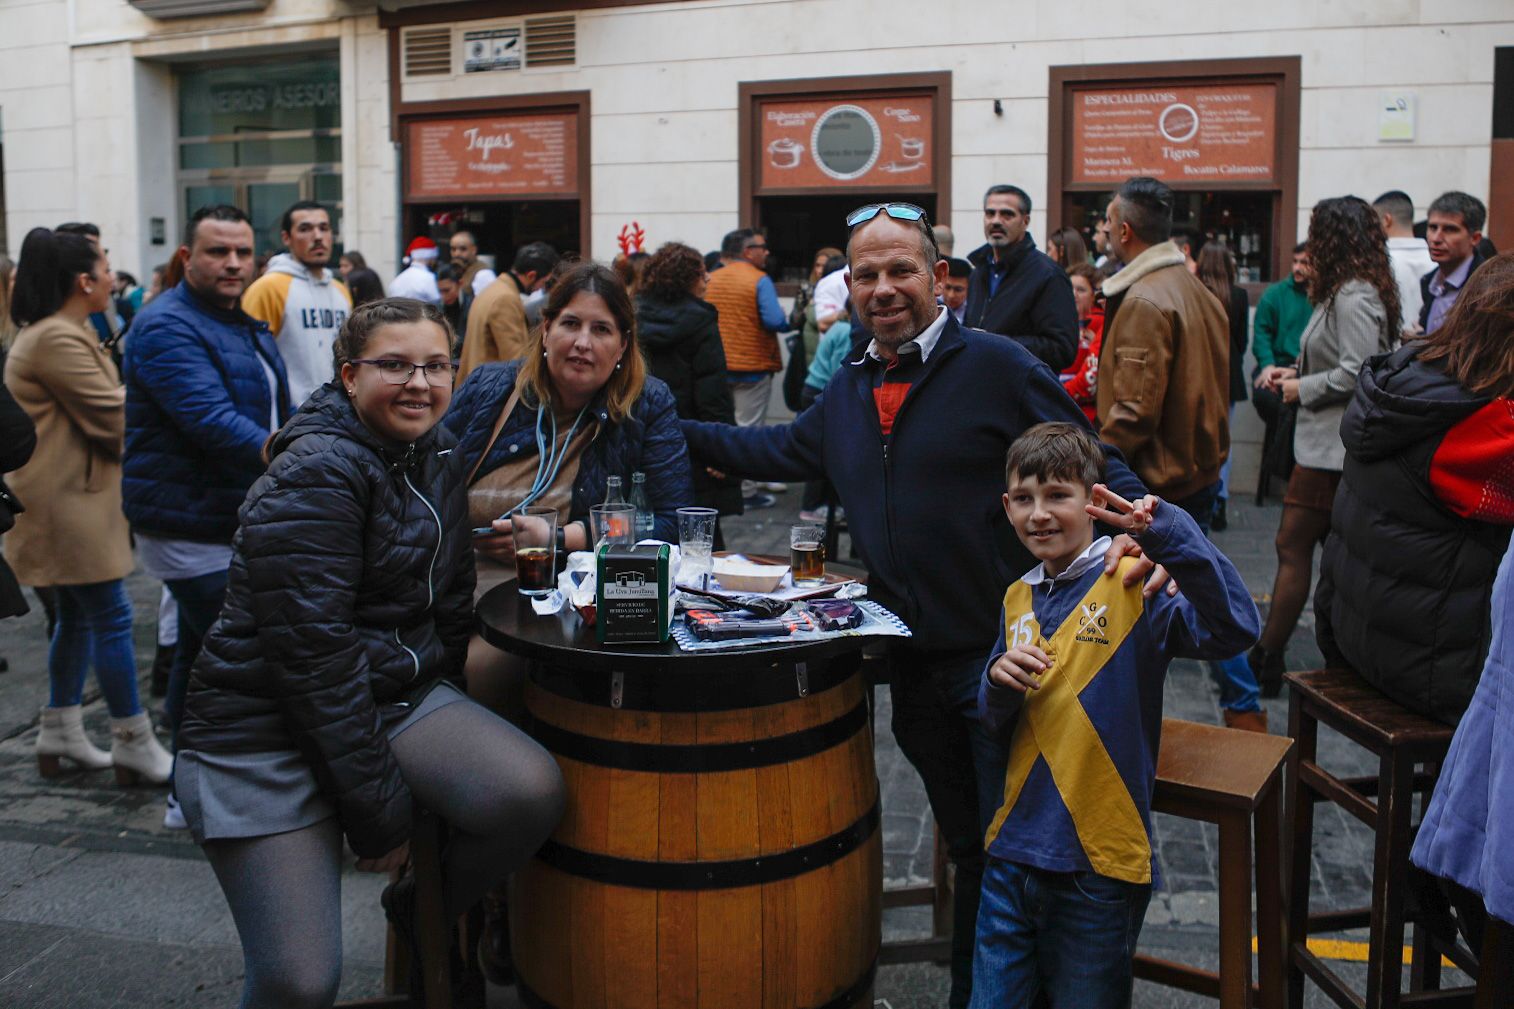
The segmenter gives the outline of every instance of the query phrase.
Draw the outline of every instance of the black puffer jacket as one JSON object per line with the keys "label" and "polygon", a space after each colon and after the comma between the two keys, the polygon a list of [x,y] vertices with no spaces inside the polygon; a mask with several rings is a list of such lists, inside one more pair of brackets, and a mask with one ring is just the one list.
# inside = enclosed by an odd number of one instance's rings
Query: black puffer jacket
{"label": "black puffer jacket", "polygon": [[1349,665],[1385,693],[1411,709],[1455,726],[1464,712],[1478,681],[1491,639],[1490,603],[1493,581],[1510,538],[1509,527],[1462,518],[1440,503],[1430,483],[1430,465],[1448,430],[1490,401],[1472,394],[1434,365],[1419,362],[1414,344],[1367,361],[1340,429],[1347,452],[1342,481],[1336,497],[1315,600],[1318,642],[1328,662]]}
{"label": "black puffer jacket", "polygon": [[474,571],[461,466],[452,453],[454,438],[439,426],[408,447],[388,446],[358,420],[348,399],[334,383],[317,392],[273,440],[269,471],[254,484],[242,508],[225,604],[194,667],[178,747],[213,752],[260,752],[296,747],[309,760],[321,789],[334,802],[353,851],[368,857],[385,854],[410,836],[411,801],[383,730],[408,711],[396,702],[412,702],[439,678],[459,675],[471,630]]}
{"label": "black puffer jacket", "polygon": [[[734,406],[727,378],[726,360],[718,326],[718,313],[714,306],[689,295],[673,303],[643,295],[636,299],[638,339],[644,349],[650,373],[667,384],[674,398],[679,419],[735,424]],[[718,480],[696,465],[692,473],[695,504],[716,508],[723,514],[742,514],[743,508],[739,479]]]}

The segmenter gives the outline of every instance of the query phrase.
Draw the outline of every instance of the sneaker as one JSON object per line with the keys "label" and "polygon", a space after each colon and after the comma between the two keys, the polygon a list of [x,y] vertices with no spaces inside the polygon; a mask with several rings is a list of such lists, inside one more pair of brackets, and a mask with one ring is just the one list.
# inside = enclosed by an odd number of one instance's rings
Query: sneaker
{"label": "sneaker", "polygon": [[743,499],[744,508],[752,510],[770,508],[774,506],[776,502],[776,498],[771,494],[758,492]]}
{"label": "sneaker", "polygon": [[183,814],[180,804],[171,792],[167,798],[166,810],[163,819],[163,828],[170,830],[188,830],[187,822]]}
{"label": "sneaker", "polygon": [[790,487],[786,483],[780,482],[769,482],[759,485],[765,490],[770,493],[779,494],[786,493]]}
{"label": "sneaker", "polygon": [[821,524],[828,522],[828,506],[821,506],[820,508],[811,510],[806,509],[802,509],[797,513],[800,521]]}

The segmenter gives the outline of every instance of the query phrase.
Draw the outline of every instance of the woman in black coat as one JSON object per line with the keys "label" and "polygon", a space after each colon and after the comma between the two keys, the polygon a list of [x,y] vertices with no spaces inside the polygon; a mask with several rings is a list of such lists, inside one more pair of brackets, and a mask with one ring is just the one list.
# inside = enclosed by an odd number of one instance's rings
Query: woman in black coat
{"label": "woman in black coat", "polygon": [[[1236,284],[1237,270],[1234,257],[1225,246],[1216,241],[1204,244],[1196,261],[1198,279],[1225,305],[1229,327],[1230,360],[1228,396],[1233,420],[1233,404],[1248,400],[1249,387],[1244,374],[1244,360],[1248,342],[1249,298],[1245,290]],[[1227,507],[1231,461],[1228,455],[1221,474],[1221,489],[1211,524],[1213,530],[1222,531],[1228,526]]]}
{"label": "woman in black coat", "polygon": [[[0,475],[20,469],[29,461],[36,444],[35,428],[29,414],[19,405],[6,387],[0,382]],[[4,558],[0,554],[0,618],[25,615],[29,609],[19,584]],[[13,517],[7,504],[8,491],[0,478],[0,533]],[[0,374],[4,369],[5,353],[0,349]],[[6,669],[5,660],[0,657],[0,672]]]}
{"label": "woman in black coat", "polygon": [[[708,277],[701,255],[690,246],[669,242],[657,250],[645,267],[636,301],[637,327],[651,373],[666,383],[674,395],[679,418],[735,424],[734,407],[727,381],[726,363],[715,307],[702,299]],[[740,481],[718,476],[699,466],[693,472],[695,504],[718,509],[722,515],[743,513]]]}
{"label": "woman in black coat", "polygon": [[[461,465],[451,435],[437,425],[452,399],[451,333],[439,308],[408,299],[388,299],[355,309],[337,340],[338,380],[320,388],[269,444],[269,471],[254,484],[241,510],[225,604],[194,668],[178,739],[177,791],[189,827],[211,862],[231,907],[247,960],[243,1007],[322,1007],[333,1002],[340,977],[342,837],[367,871],[390,871],[407,862],[413,802],[435,811],[453,827],[444,862],[445,910],[453,918],[538,849],[555,825],[563,806],[562,781],[554,760],[528,737],[455,689],[471,631],[474,569]],[[385,891],[384,907],[402,933],[410,936],[415,894],[408,876]]]}

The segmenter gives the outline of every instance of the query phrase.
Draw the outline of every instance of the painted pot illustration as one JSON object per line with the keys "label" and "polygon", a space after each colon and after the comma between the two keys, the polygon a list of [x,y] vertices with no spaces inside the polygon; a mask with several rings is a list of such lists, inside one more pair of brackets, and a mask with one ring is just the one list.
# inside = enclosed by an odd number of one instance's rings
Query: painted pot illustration
{"label": "painted pot illustration", "polygon": [[918,160],[923,156],[925,148],[925,141],[920,138],[899,138],[901,156],[908,161]]}
{"label": "painted pot illustration", "polygon": [[771,142],[767,147],[770,165],[775,168],[782,169],[789,169],[797,167],[801,161],[805,146],[790,138],[780,138]]}

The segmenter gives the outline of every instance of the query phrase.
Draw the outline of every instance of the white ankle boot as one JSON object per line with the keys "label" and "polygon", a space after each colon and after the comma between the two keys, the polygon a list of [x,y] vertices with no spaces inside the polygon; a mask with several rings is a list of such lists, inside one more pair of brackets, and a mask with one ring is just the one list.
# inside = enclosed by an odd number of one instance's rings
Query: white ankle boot
{"label": "white ankle boot", "polygon": [[124,786],[134,785],[143,780],[151,784],[166,784],[172,774],[173,758],[156,739],[148,714],[143,713],[120,719],[111,718],[113,742],[110,754],[118,784]]}
{"label": "white ankle boot", "polygon": [[94,746],[87,736],[82,725],[82,707],[77,705],[62,707],[42,707],[40,713],[40,731],[34,746],[40,774],[45,778],[55,777],[63,773],[61,759],[66,758],[88,771],[110,767],[112,762],[110,755]]}

